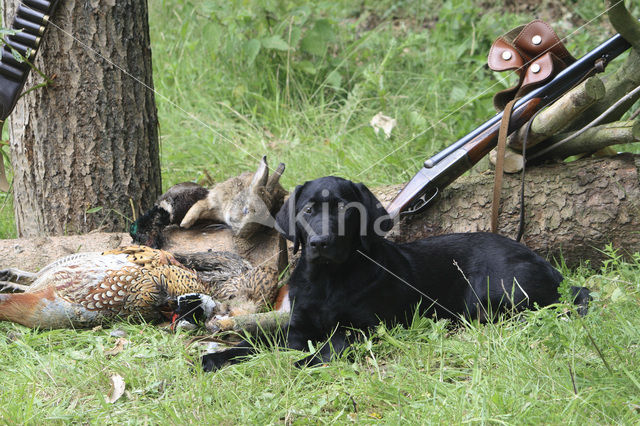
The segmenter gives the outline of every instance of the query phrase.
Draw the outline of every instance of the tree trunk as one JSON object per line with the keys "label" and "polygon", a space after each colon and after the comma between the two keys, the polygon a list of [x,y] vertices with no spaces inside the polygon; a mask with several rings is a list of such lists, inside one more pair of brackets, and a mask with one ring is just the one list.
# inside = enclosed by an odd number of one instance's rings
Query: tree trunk
{"label": "tree trunk", "polygon": [[[10,118],[10,142],[13,177],[15,219],[19,236],[55,235],[87,232],[98,228],[110,231],[125,230],[125,216],[131,216],[132,205],[141,210],[150,207],[161,192],[157,118],[153,89],[147,3],[139,0],[93,0],[89,1],[63,0],[53,16],[34,65],[54,81],[45,88],[34,90],[20,100]],[[5,1],[4,20],[10,23],[18,2]],[[44,81],[33,71],[24,88],[29,88]]]}
{"label": "tree trunk", "polygon": [[[594,265],[605,257],[601,251],[609,242],[625,256],[640,251],[640,155],[623,154],[614,157],[582,159],[574,162],[542,165],[527,169],[525,187],[525,233],[522,242],[544,257],[562,259],[570,266],[577,266],[581,261],[590,260]],[[441,198],[423,213],[407,217],[390,233],[389,238],[399,241],[409,241],[429,236],[456,232],[489,231],[492,189],[494,174],[489,172],[484,174],[460,178],[442,192]],[[520,174],[504,176],[499,224],[499,234],[515,238],[517,234],[520,210]],[[386,206],[402,186],[378,188],[375,193]]]}

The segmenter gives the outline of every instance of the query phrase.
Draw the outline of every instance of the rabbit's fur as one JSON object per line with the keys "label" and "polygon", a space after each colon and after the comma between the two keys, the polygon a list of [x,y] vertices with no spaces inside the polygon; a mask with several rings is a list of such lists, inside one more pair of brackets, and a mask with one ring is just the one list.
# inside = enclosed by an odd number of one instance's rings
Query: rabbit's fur
{"label": "rabbit's fur", "polygon": [[181,228],[190,228],[197,220],[206,219],[228,225],[236,237],[247,238],[257,231],[261,225],[273,227],[274,222],[273,215],[279,210],[287,193],[278,182],[284,170],[285,166],[282,162],[269,178],[269,170],[265,155],[261,160],[258,170],[254,173],[247,172],[220,183],[209,189],[206,197],[194,203],[183,218],[180,224]]}
{"label": "rabbit's fur", "polygon": [[162,234],[163,229],[170,224],[179,224],[184,228],[190,228],[197,220],[206,219],[229,226],[234,235],[245,239],[254,234],[262,225],[273,226],[273,214],[279,210],[287,193],[278,182],[286,166],[282,162],[270,177],[265,155],[261,160],[256,173],[247,172],[217,184],[208,189],[191,182],[184,182],[173,186],[158,199],[153,207],[131,225],[130,234],[136,243],[158,248],[164,245]]}

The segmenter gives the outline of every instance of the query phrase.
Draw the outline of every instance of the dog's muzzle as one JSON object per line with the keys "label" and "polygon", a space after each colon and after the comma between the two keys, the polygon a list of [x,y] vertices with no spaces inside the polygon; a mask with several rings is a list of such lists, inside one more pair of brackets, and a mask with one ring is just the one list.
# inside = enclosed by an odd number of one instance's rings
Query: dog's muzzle
{"label": "dog's muzzle", "polygon": [[345,250],[337,242],[337,238],[330,235],[315,235],[310,237],[308,241],[307,258],[308,261],[314,263],[342,263],[345,259]]}

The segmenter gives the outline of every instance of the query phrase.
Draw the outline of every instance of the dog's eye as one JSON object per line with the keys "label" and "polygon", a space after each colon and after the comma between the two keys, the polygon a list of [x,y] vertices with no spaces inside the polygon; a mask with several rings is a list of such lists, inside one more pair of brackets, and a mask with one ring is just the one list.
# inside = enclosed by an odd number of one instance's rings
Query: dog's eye
{"label": "dog's eye", "polygon": [[303,208],[303,212],[309,214],[312,212],[313,206],[312,204],[308,204]]}

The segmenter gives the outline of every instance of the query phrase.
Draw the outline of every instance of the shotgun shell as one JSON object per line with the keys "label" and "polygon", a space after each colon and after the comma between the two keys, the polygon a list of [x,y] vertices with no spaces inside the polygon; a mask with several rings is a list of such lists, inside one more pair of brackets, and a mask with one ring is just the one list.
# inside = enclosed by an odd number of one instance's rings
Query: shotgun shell
{"label": "shotgun shell", "polygon": [[24,72],[21,70],[8,64],[1,62],[0,63],[0,74],[17,81],[19,81],[22,79]]}
{"label": "shotgun shell", "polygon": [[19,52],[23,57],[30,61],[34,58],[35,54],[35,49],[16,42],[10,39],[5,40],[6,43],[5,50],[11,51],[11,47],[12,48]]}
{"label": "shotgun shell", "polygon": [[44,33],[45,27],[36,23],[31,22],[25,19],[19,17],[15,17],[13,28],[16,29],[23,29],[26,31],[36,35],[40,35],[40,36]]}
{"label": "shotgun shell", "polygon": [[20,62],[9,49],[4,48],[2,51],[1,62],[7,64],[8,64],[16,68],[25,68],[29,65],[25,62]]}
{"label": "shotgun shell", "polygon": [[30,7],[41,11],[47,13],[51,10],[51,2],[44,0],[23,0],[24,4]]}
{"label": "shotgun shell", "polygon": [[48,15],[20,4],[17,11],[17,15],[20,16],[29,21],[41,25],[46,25],[49,19]]}
{"label": "shotgun shell", "polygon": [[39,45],[42,37],[37,36],[21,30],[13,34],[8,36],[8,39],[13,40],[17,42],[28,46],[36,49]]}

